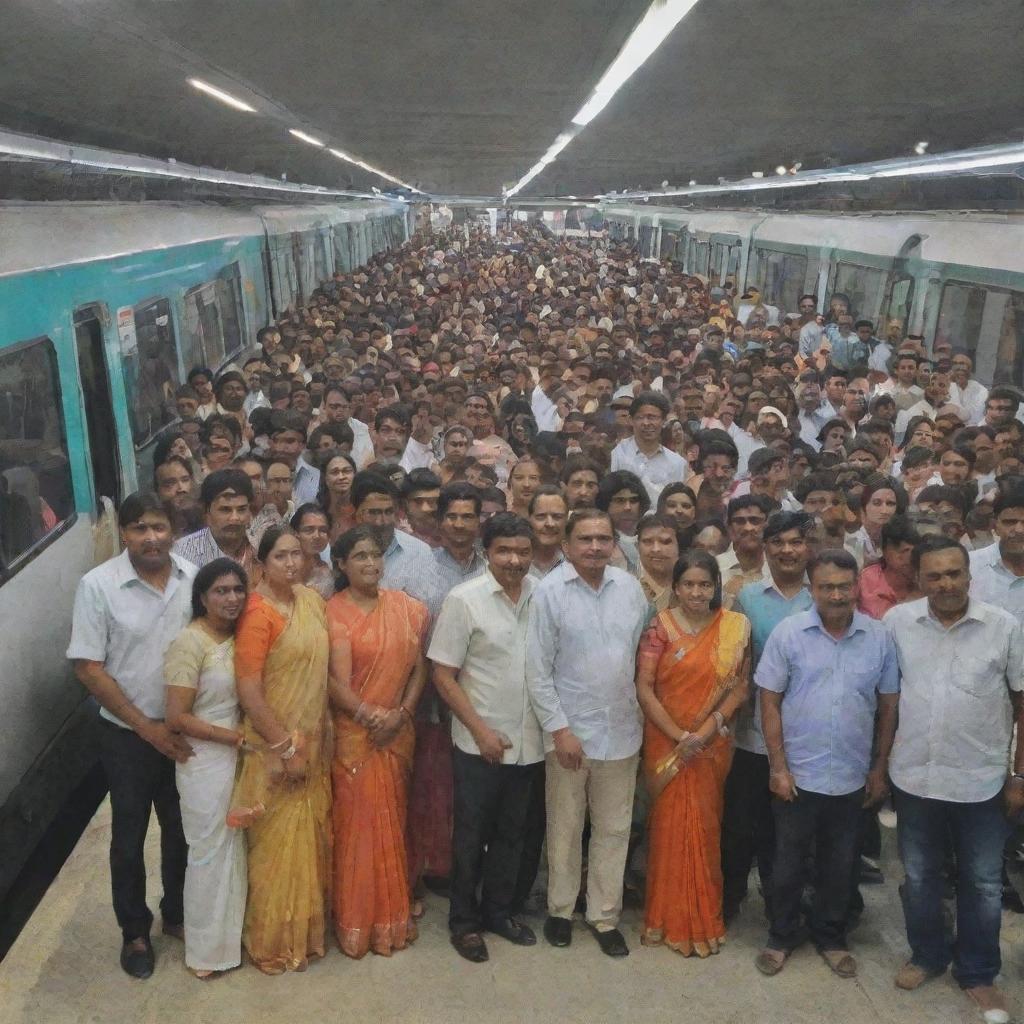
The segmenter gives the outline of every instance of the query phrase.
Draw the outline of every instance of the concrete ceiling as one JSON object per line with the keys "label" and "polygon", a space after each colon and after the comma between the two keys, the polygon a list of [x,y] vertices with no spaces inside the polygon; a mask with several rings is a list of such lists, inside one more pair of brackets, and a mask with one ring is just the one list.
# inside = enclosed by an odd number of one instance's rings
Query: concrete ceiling
{"label": "concrete ceiling", "polygon": [[[380,179],[291,137],[287,128],[300,128],[432,194],[495,195],[529,168],[568,124],[647,6],[649,0],[359,0],[3,0],[0,128],[209,166],[343,188],[387,187]],[[813,0],[701,0],[651,59],[523,195],[586,194],[621,188],[739,177],[799,160],[808,168],[909,154],[918,139],[928,139],[932,152],[1024,138],[1024,69],[1016,42],[1024,36],[1024,7],[1019,0]],[[201,77],[251,102],[257,114],[235,112],[186,85],[190,76]]]}

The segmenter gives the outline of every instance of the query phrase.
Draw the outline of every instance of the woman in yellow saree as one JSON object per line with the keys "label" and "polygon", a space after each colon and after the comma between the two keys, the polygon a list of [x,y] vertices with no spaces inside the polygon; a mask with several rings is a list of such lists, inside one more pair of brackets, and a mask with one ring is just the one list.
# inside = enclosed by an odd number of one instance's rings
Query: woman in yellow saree
{"label": "woman in yellow saree", "polygon": [[408,791],[414,746],[413,713],[427,677],[422,645],[428,621],[427,607],[401,592],[377,589],[383,569],[383,555],[377,535],[367,526],[358,526],[344,533],[332,546],[332,556],[342,588],[326,605],[331,647],[330,664],[331,690],[336,738],[332,770],[334,837],[332,916],[339,947],[349,957],[360,958],[369,950],[385,956],[415,940],[417,932],[412,912],[405,841]]}
{"label": "woman in yellow saree", "polygon": [[720,858],[720,834],[724,786],[733,753],[727,725],[748,694],[750,626],[745,616],[721,609],[721,580],[716,560],[701,549],[684,552],[672,573],[677,606],[659,613],[641,641],[637,677],[638,699],[646,716],[642,763],[648,792],[653,805],[649,823],[649,856],[643,942],[648,945],[664,944],[685,955],[707,956],[718,951],[724,936]]}
{"label": "woman in yellow saree", "polygon": [[242,939],[249,956],[260,970],[269,974],[304,970],[311,958],[325,953],[325,919],[330,852],[330,749],[327,714],[328,640],[324,602],[315,592],[298,583],[304,559],[298,539],[288,526],[272,526],[263,534],[257,555],[265,573],[258,587],[251,593],[236,632],[235,655],[236,686],[244,714],[245,751],[235,787],[233,807],[253,809],[247,835],[249,889]]}

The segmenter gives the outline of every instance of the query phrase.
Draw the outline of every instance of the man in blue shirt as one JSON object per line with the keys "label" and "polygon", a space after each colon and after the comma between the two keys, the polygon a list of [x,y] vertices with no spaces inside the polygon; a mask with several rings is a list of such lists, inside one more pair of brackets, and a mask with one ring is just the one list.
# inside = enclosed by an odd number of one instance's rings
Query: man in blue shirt
{"label": "man in blue shirt", "polygon": [[[830,968],[841,977],[856,976],[856,963],[846,945],[847,918],[857,862],[860,810],[886,794],[888,759],[895,733],[899,672],[893,640],[882,624],[856,611],[858,570],[854,557],[844,550],[824,550],[811,563],[808,571],[814,608],[786,619],[771,633],[755,673],[761,704],[761,724],[769,760],[776,838],[768,945],[756,959],[756,966],[765,976],[777,974],[800,941],[801,907],[805,861],[812,850],[815,864],[815,898],[809,924],[811,936]],[[877,742],[877,753],[872,763],[873,734]]]}
{"label": "man in blue shirt", "polygon": [[[726,924],[734,917],[747,893],[750,870],[756,857],[762,891],[769,906],[774,840],[768,758],[761,732],[755,692],[747,705],[739,710],[734,728],[735,746],[732,765],[726,781],[721,840],[721,858],[723,878],[723,914]],[[787,617],[807,610],[813,604],[806,582],[806,569],[810,554],[807,538],[815,523],[812,516],[803,512],[777,512],[769,518],[763,532],[764,550],[770,577],[746,585],[739,593],[733,609],[745,615],[751,623],[752,665],[755,672],[769,637],[776,626]]]}

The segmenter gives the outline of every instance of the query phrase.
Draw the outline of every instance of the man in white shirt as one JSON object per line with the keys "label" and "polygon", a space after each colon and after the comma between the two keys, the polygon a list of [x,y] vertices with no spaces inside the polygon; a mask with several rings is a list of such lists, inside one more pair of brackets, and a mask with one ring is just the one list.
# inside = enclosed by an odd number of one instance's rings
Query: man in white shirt
{"label": "man in white shirt", "polygon": [[530,523],[512,513],[499,513],[484,523],[482,540],[489,567],[483,574],[455,587],[444,600],[428,651],[436,688],[453,713],[452,721],[454,796],[453,865],[451,878],[449,922],[452,946],[471,963],[489,959],[482,932],[488,930],[524,947],[536,943],[533,931],[513,916],[525,856],[536,868],[543,832],[533,838],[536,851],[523,848],[532,803],[540,794],[544,754],[542,734],[526,688],[525,661],[529,605],[535,581],[529,574],[533,545]]}
{"label": "man in white shirt", "polygon": [[617,444],[611,453],[611,471],[627,470],[636,474],[644,484],[652,504],[656,503],[663,488],[670,483],[684,481],[689,474],[687,462],[682,456],[661,444],[662,429],[670,411],[670,403],[661,393],[645,390],[632,401],[630,412],[634,437],[624,439]]}
{"label": "man in white shirt", "polygon": [[346,388],[336,384],[329,384],[325,390],[323,398],[321,419],[323,423],[345,422],[353,432],[353,441],[351,455],[357,467],[364,465],[372,460],[373,446],[367,425],[353,416],[351,396]]}
{"label": "man in white shirt", "polygon": [[889,379],[882,382],[875,389],[875,394],[888,394],[892,396],[899,410],[908,409],[924,398],[924,392],[916,383],[919,358],[911,352],[898,352],[891,366]]}
{"label": "man in white shirt", "polygon": [[110,863],[114,910],[122,933],[121,966],[132,978],[151,977],[155,959],[149,935],[153,919],[146,902],[146,870],[143,854],[151,807],[155,807],[161,830],[161,872],[164,888],[161,910],[164,933],[183,938],[183,887],[187,855],[175,779],[175,762],[184,762],[194,753],[183,737],[171,732],[164,722],[165,702],[163,659],[168,645],[191,618],[191,589],[197,568],[171,552],[173,536],[169,518],[156,494],[138,492],[124,499],[118,517],[124,552],[90,571],[80,580],[75,599],[71,638],[67,653],[78,679],[101,706],[98,736],[100,761],[108,778],[112,816]]}
{"label": "man in white shirt", "polygon": [[[902,894],[911,959],[896,975],[896,986],[910,990],[943,973],[952,961],[955,980],[983,1011],[986,1021],[1009,1021],[1005,999],[993,983],[1000,970],[1001,876],[1003,847],[1010,827],[1007,821],[1024,810],[1024,744],[1018,744],[1011,774],[1007,772],[1013,729],[1024,730],[1024,634],[1011,613],[969,597],[971,577],[966,550],[948,537],[927,537],[915,547],[913,562],[924,598],[892,607],[883,620],[895,639],[902,678],[898,727],[888,767],[896,797],[900,851],[906,876]],[[943,912],[943,863],[947,836],[952,840],[957,862],[957,913],[955,945],[948,941]]]}
{"label": "man in white shirt", "polygon": [[997,542],[970,553],[971,598],[1008,610],[1024,627],[1024,489],[998,490],[993,503],[993,526]]}
{"label": "man in white shirt", "polygon": [[965,410],[968,424],[978,424],[985,414],[985,403],[989,393],[987,388],[971,376],[973,369],[973,361],[971,356],[965,352],[957,352],[951,357],[952,379],[949,390],[949,396],[951,401]]}
{"label": "man in white shirt", "polygon": [[818,302],[817,296],[812,294],[804,294],[799,297],[798,304],[800,318],[796,325],[799,341],[799,354],[806,358],[814,355],[821,347],[824,329],[818,322],[817,306]]}
{"label": "man in white shirt", "polygon": [[549,915],[544,928],[545,939],[554,946],[568,946],[572,938],[572,915],[581,883],[583,826],[589,809],[592,830],[589,848],[586,919],[604,953],[615,958],[628,955],[629,950],[618,927],[642,728],[635,686],[635,654],[650,609],[639,582],[625,571],[608,566],[615,546],[614,528],[607,512],[579,511],[567,525],[566,562],[550,572],[534,589],[528,633],[526,675],[531,701],[545,735]]}
{"label": "man in white shirt", "polygon": [[825,424],[832,418],[830,406],[827,410],[823,407],[821,390],[816,373],[802,374],[801,381],[796,390],[798,406],[799,436],[801,440],[815,451],[820,451],[821,445],[817,438]]}

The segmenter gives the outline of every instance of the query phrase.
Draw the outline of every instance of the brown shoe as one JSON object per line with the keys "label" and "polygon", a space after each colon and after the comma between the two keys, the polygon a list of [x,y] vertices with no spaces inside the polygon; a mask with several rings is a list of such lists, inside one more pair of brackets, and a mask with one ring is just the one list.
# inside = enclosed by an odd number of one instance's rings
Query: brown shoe
{"label": "brown shoe", "polygon": [[857,973],[857,967],[855,959],[848,951],[840,950],[822,950],[821,955],[832,971],[838,976],[844,978],[854,978]]}
{"label": "brown shoe", "polygon": [[783,968],[789,954],[784,951],[770,948],[766,948],[755,958],[755,966],[762,975],[771,977],[777,975]]}
{"label": "brown shoe", "polygon": [[912,991],[917,989],[927,981],[939,976],[940,972],[929,971],[909,961],[898,970],[894,980],[895,986],[903,990]]}
{"label": "brown shoe", "polygon": [[988,1024],[1006,1024],[1010,1019],[1006,999],[1002,992],[992,985],[964,989],[965,993],[973,1000],[981,1011],[983,1020]]}

